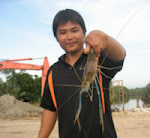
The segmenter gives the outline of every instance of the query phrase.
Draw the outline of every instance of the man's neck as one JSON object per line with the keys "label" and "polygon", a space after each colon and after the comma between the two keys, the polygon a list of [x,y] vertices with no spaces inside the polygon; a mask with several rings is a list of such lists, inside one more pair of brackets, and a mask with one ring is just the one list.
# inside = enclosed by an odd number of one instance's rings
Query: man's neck
{"label": "man's neck", "polygon": [[81,56],[83,53],[83,51],[81,51],[75,54],[66,53],[66,57],[65,61],[72,66],[74,66],[74,65]]}

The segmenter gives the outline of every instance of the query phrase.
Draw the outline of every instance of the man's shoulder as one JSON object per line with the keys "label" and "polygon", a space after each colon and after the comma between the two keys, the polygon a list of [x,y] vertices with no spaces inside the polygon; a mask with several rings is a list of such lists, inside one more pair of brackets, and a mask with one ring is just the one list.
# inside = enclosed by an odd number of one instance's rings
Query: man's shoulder
{"label": "man's shoulder", "polygon": [[61,63],[62,62],[58,61],[54,63],[53,63],[50,68],[53,69],[58,67],[58,65],[59,67]]}
{"label": "man's shoulder", "polygon": [[59,68],[61,66],[61,62],[60,61],[56,61],[58,62],[53,63],[50,67],[48,72],[50,73],[51,70],[55,70]]}
{"label": "man's shoulder", "polygon": [[60,56],[58,60],[59,61],[57,61],[51,65],[51,68],[56,68],[61,65],[62,65],[62,61],[65,61],[65,54],[64,54]]}

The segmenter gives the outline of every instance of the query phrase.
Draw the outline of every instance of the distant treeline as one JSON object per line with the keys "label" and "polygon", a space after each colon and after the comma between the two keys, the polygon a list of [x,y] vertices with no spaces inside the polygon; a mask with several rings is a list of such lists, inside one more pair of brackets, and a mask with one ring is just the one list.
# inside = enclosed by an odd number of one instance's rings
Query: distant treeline
{"label": "distant treeline", "polygon": [[[127,102],[128,102],[129,99],[142,99],[142,101],[146,103],[150,103],[150,83],[148,83],[145,87],[141,88],[129,89],[127,87],[123,87],[124,95],[124,101]],[[120,92],[120,101],[122,101],[122,91],[121,86],[117,86],[119,85],[115,86],[114,87],[114,95],[113,92],[113,87],[111,87],[110,98],[111,103],[113,103],[113,101],[116,103],[120,102],[119,101],[119,90]],[[120,87],[120,91],[119,89]]]}
{"label": "distant treeline", "polygon": [[[5,74],[6,78],[6,82],[2,82],[4,81],[0,78],[0,96],[6,94],[10,94],[16,97],[17,99],[28,102],[39,102],[41,99],[41,77],[39,77],[36,75],[34,75],[34,76],[27,73],[23,70],[19,70],[21,71],[16,73],[16,71],[14,70],[2,70],[0,73],[1,73]],[[150,82],[146,87],[142,88],[129,89],[125,87],[123,87],[124,92],[124,96],[125,100],[129,99],[129,97],[142,99],[145,100],[150,101]],[[110,100],[112,104],[113,101],[117,102],[119,99],[119,86],[115,86],[114,89],[114,96],[113,94],[112,87],[111,89],[110,96]],[[122,96],[122,91],[120,88],[120,100],[122,100],[121,94]]]}

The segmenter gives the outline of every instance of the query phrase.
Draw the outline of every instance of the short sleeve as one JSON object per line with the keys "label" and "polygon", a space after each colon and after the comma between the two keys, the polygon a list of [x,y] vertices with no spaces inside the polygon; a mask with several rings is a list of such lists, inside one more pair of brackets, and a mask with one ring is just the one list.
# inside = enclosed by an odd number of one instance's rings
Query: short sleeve
{"label": "short sleeve", "polygon": [[52,111],[56,111],[56,109],[53,102],[51,95],[50,89],[49,88],[48,77],[50,73],[51,69],[52,68],[50,68],[47,74],[47,78],[45,84],[43,95],[42,97],[40,106],[45,109],[51,110]]}
{"label": "short sleeve", "polygon": [[100,65],[101,71],[103,76],[107,77],[108,75],[108,78],[113,78],[116,74],[117,72],[121,71],[122,67],[123,67],[124,59],[118,62],[115,61],[106,56],[102,51],[101,54],[99,58]]}

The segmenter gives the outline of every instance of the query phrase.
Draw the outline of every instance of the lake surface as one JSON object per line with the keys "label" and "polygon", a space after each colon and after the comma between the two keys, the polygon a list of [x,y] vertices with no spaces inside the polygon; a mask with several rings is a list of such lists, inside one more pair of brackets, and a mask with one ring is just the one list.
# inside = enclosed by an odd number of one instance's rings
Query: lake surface
{"label": "lake surface", "polygon": [[[140,99],[131,99],[126,103],[124,103],[124,109],[126,110],[130,110],[136,108],[141,108],[139,109],[146,108],[146,106],[142,100]],[[123,104],[113,104],[115,105],[111,105],[112,110],[113,109],[117,109],[122,110],[123,106]]]}

